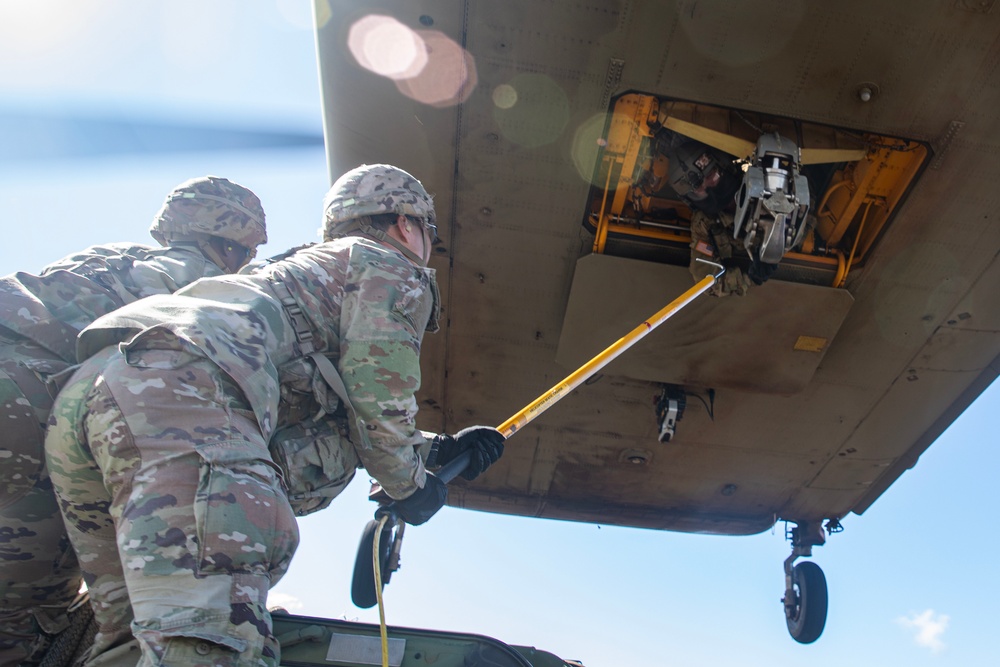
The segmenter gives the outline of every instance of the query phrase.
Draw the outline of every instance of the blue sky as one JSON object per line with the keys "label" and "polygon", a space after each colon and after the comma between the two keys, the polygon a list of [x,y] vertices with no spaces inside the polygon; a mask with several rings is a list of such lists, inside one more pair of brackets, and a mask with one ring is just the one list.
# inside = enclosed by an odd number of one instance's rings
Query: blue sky
{"label": "blue sky", "polygon": [[[995,566],[998,536],[992,521],[998,505],[996,475],[1000,461],[993,417],[1000,406],[1000,389],[992,386],[864,516],[848,515],[843,531],[814,552],[830,583],[830,614],[823,638],[805,647],[787,637],[779,601],[783,590],[782,561],[790,552],[781,527],[753,537],[702,536],[520,518],[444,508],[427,526],[408,530],[401,568],[385,591],[389,624],[473,632],[579,659],[588,667],[739,664],[753,667],[795,660],[814,665],[994,665],[1000,579]],[[0,246],[0,274],[36,270],[54,259],[92,243],[127,240],[149,242],[145,229],[168,190],[189,177],[209,173],[234,179],[259,193],[267,212],[271,239],[263,255],[316,239],[322,197],[329,183],[322,148],[193,151],[57,156],[44,140],[65,116],[209,128],[223,126],[283,133],[320,134],[320,101],[308,0],[31,0],[0,0],[0,222],[6,238]],[[272,600],[303,614],[376,621],[377,611],[356,609],[350,602],[349,587],[358,536],[372,512],[363,473],[329,509],[301,520],[302,544],[288,575],[273,591]],[[94,123],[81,128],[100,144]]]}

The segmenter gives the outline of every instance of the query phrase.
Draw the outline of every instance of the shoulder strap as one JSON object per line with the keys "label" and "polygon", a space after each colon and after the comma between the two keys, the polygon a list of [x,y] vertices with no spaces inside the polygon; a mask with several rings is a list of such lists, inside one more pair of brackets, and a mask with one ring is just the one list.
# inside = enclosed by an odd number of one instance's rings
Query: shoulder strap
{"label": "shoulder strap", "polygon": [[326,356],[318,352],[314,352],[309,355],[327,384],[337,395],[345,407],[355,428],[358,440],[357,444],[365,448],[371,448],[365,422],[358,416],[354,407],[348,396],[346,388],[342,378],[330,359]]}
{"label": "shoulder strap", "polygon": [[327,385],[335,392],[349,414],[352,427],[352,436],[356,437],[356,444],[364,448],[371,448],[365,422],[359,417],[348,395],[345,383],[331,360],[325,355],[315,350],[312,331],[302,309],[285,284],[273,276],[269,276],[268,280],[291,322],[302,354],[312,359]]}

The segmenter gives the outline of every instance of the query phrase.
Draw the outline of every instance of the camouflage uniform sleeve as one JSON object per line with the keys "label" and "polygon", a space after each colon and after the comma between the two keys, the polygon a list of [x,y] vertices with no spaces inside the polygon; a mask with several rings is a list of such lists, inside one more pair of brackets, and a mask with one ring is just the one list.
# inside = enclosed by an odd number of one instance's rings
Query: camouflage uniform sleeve
{"label": "camouflage uniform sleeve", "polygon": [[68,271],[82,275],[86,274],[86,267],[91,265],[96,259],[99,267],[101,259],[113,258],[123,256],[131,256],[153,250],[153,246],[129,243],[125,242],[91,246],[80,251],[62,258],[45,266],[39,275],[45,276],[56,271]]}
{"label": "camouflage uniform sleeve", "polygon": [[220,268],[196,251],[183,248],[172,247],[152,252],[148,256],[136,259],[127,267],[123,269],[128,274],[119,276],[122,285],[131,295],[133,299],[139,299],[156,294],[167,294],[172,293],[203,277],[217,276],[225,274]]}
{"label": "camouflage uniform sleeve", "polygon": [[124,243],[113,243],[101,246],[93,246],[46,266],[40,275],[44,277],[52,275],[57,271],[66,271],[86,278],[104,287],[120,301],[119,306],[151,295],[172,293],[202,277],[222,275],[224,272],[195,249],[177,245],[163,248]]}
{"label": "camouflage uniform sleeve", "polygon": [[[404,499],[425,484],[425,469],[416,449],[426,443],[423,433],[416,429],[417,404],[415,394],[420,385],[419,353],[426,316],[420,321],[420,313],[426,312],[421,303],[421,284],[383,266],[365,269],[362,277],[345,292],[341,316],[341,352],[339,367],[351,400],[360,419],[366,423],[368,445],[357,445],[359,457],[366,469],[394,499]],[[352,439],[356,444],[363,441],[352,433]]]}

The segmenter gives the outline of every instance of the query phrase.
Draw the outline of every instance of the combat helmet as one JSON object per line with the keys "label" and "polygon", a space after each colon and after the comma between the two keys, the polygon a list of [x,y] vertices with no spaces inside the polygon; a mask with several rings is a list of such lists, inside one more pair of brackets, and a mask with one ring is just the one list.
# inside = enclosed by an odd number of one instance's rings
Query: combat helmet
{"label": "combat helmet", "polygon": [[693,207],[714,215],[731,203],[734,195],[740,184],[740,180],[736,175],[732,160],[719,151],[697,141],[690,140],[672,148],[669,154],[669,162],[668,173],[671,187],[687,202]]}
{"label": "combat helmet", "polygon": [[324,222],[323,235],[324,241],[329,241],[358,230],[390,243],[403,251],[408,257],[412,254],[391,239],[383,232],[372,227],[366,216],[390,213],[405,215],[419,220],[421,225],[434,224],[435,212],[432,198],[417,178],[402,169],[386,164],[371,165],[362,165],[345,173],[333,185],[324,199]]}
{"label": "combat helmet", "polygon": [[259,198],[248,189],[227,179],[210,175],[191,179],[179,185],[168,195],[161,208],[154,218],[150,231],[151,236],[162,245],[185,241],[197,242],[203,251],[209,254],[207,244],[209,237],[216,237],[230,240],[249,250],[248,261],[255,256],[257,247],[267,241],[265,215]]}

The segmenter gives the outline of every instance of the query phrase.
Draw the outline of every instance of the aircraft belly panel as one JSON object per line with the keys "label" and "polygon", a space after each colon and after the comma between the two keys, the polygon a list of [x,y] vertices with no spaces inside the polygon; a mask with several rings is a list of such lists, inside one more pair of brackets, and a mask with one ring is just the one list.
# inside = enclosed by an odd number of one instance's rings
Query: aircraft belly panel
{"label": "aircraft belly panel", "polygon": [[[606,368],[608,373],[655,382],[788,395],[802,390],[810,381],[854,300],[846,291],[808,285],[771,281],[740,298],[700,297]],[[557,362],[569,369],[579,366],[689,289],[693,279],[686,268],[596,254],[583,257],[578,261],[556,358]]]}
{"label": "aircraft belly panel", "polygon": [[773,525],[774,518],[771,514],[751,516],[712,511],[692,505],[684,507],[652,507],[622,503],[610,505],[575,498],[569,499],[557,497],[532,497],[495,494],[485,490],[469,488],[455,488],[448,504],[457,507],[532,517],[537,517],[662,530],[729,535],[751,535],[765,531]]}
{"label": "aircraft belly panel", "polygon": [[[318,32],[331,175],[364,162],[390,161],[416,174],[435,196],[442,241],[435,253],[445,310],[441,333],[425,338],[419,426],[448,433],[473,423],[498,424],[693,284],[684,263],[688,246],[629,245],[612,238],[604,255],[588,255],[596,237],[581,227],[596,160],[588,127],[604,127],[611,100],[635,90],[696,105],[706,126],[712,107],[740,110],[748,119],[771,113],[778,128],[787,120],[842,128],[850,146],[871,132],[909,138],[928,147],[927,161],[913,161],[914,185],[890,195],[873,186],[868,195],[898,203],[894,221],[879,232],[846,231],[844,254],[862,237],[843,291],[803,283],[833,283],[838,261],[829,252],[808,272],[791,263],[745,297],[701,297],[511,439],[504,458],[474,484],[454,483],[450,504],[497,512],[685,531],[748,534],[767,529],[775,517],[818,520],[866,509],[997,374],[1000,282],[998,206],[996,43],[995,25],[963,3],[805,3],[778,15],[716,2],[474,2],[417,0],[396,6],[364,1],[332,7],[336,16]],[[394,82],[361,69],[344,44],[350,24],[365,13],[392,14],[415,30],[441,31],[469,51],[478,77],[461,105],[438,108],[411,100]],[[686,386],[687,411],[672,443],[658,443],[652,401],[662,381]],[[874,82],[876,95],[867,103],[858,97],[860,82]],[[711,416],[706,389],[717,390]]]}
{"label": "aircraft belly panel", "polygon": [[[950,405],[982,372],[1000,351],[1000,342],[995,332],[959,332],[946,330],[931,337],[928,345],[905,373],[893,383],[852,435],[844,444],[844,448],[854,448],[861,456],[900,457],[940,415],[941,404]],[[936,356],[930,348],[942,346],[941,339],[948,340]],[[955,345],[966,354],[956,355]]]}

